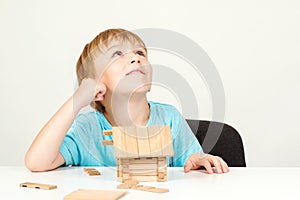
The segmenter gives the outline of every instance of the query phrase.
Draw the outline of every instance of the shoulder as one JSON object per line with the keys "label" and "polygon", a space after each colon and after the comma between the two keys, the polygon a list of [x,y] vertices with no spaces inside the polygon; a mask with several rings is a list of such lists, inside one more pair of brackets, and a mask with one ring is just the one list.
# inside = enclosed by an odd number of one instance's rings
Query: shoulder
{"label": "shoulder", "polygon": [[96,125],[102,127],[101,124],[105,123],[105,122],[103,114],[98,112],[99,111],[91,111],[91,112],[80,114],[79,114],[75,117],[73,125],[78,126],[84,127],[87,128],[91,128]]}
{"label": "shoulder", "polygon": [[96,120],[100,117],[100,115],[102,114],[97,111],[91,111],[91,112],[80,114],[77,115],[75,119],[76,122],[88,122]]}
{"label": "shoulder", "polygon": [[102,114],[97,111],[91,111],[91,112],[80,114],[78,114],[75,118],[73,123],[68,132],[68,134],[85,135],[90,134],[88,135],[98,134],[104,130],[107,125],[105,124],[105,120],[103,120],[103,114]]}
{"label": "shoulder", "polygon": [[150,108],[154,110],[159,110],[169,112],[179,112],[175,106],[168,104],[164,103],[156,102],[149,101]]}
{"label": "shoulder", "polygon": [[181,114],[180,113],[175,106],[168,104],[156,102],[149,102],[151,115],[150,118],[151,118],[150,120],[151,124],[159,124],[172,125],[173,122],[176,121],[181,118]]}

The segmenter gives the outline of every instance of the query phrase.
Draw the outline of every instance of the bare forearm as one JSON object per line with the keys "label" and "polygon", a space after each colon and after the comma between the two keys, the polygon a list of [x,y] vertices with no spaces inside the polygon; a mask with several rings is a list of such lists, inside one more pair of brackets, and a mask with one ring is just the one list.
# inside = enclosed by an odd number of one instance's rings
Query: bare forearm
{"label": "bare forearm", "polygon": [[74,109],[73,104],[73,100],[71,96],[47,123],[42,129],[37,136],[30,147],[26,155],[25,160],[26,165],[30,170],[35,171],[44,171],[53,169],[64,163],[64,161],[61,157],[59,152],[60,146],[66,134],[79,110],[80,109]]}

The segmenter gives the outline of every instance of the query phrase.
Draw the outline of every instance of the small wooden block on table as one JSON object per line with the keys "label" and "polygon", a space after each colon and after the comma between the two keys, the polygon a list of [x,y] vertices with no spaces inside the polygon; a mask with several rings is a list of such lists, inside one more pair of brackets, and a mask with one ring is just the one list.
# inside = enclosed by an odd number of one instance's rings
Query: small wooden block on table
{"label": "small wooden block on table", "polygon": [[79,189],[77,190],[72,192],[64,197],[64,200],[117,200],[119,199],[126,194],[126,191],[108,190],[99,190],[83,189]]}
{"label": "small wooden block on table", "polygon": [[169,192],[169,189],[167,188],[160,188],[149,186],[139,185],[135,185],[137,186],[133,186],[132,189],[145,191],[149,192],[162,193]]}
{"label": "small wooden block on table", "polygon": [[25,187],[38,189],[42,189],[49,190],[55,189],[58,187],[55,185],[43,184],[39,183],[25,182],[23,183],[22,184],[21,182],[20,187]]}
{"label": "small wooden block on table", "polygon": [[90,176],[98,176],[102,174],[99,172],[99,171],[94,168],[84,168],[83,170]]}
{"label": "small wooden block on table", "polygon": [[129,189],[133,187],[139,183],[139,181],[133,179],[129,179],[125,181],[123,181],[125,182],[117,186],[118,189]]}

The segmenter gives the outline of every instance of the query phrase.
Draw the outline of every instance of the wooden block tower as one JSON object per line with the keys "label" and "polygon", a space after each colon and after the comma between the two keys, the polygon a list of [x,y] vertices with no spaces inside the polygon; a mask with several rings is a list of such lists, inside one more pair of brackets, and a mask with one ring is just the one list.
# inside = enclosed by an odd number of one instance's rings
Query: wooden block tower
{"label": "wooden block tower", "polygon": [[120,181],[123,182],[129,179],[134,179],[140,181],[167,181],[167,157],[175,155],[174,154],[171,131],[169,126],[150,126],[146,127],[134,126],[128,127],[113,127],[112,130],[107,130],[102,133],[105,135],[112,135],[114,140],[104,140],[102,144],[105,145],[114,145],[114,151],[117,162],[117,175]]}

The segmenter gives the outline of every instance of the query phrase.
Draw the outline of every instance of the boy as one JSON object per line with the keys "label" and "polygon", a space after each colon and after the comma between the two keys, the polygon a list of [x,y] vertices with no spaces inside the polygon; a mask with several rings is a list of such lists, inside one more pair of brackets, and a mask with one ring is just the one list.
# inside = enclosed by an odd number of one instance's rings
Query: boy
{"label": "boy", "polygon": [[[147,101],[146,93],[151,90],[152,68],[148,60],[146,47],[142,40],[135,34],[122,29],[110,29],[101,33],[86,45],[78,61],[76,70],[79,83],[79,87],[42,129],[31,145],[25,157],[26,167],[32,171],[44,171],[51,170],[63,165],[104,166],[115,166],[116,163],[112,146],[102,146],[102,141],[111,138],[102,134],[103,130],[109,130],[114,126],[126,126],[135,125],[139,126],[160,125],[170,125],[172,133],[174,149],[174,157],[168,159],[168,166],[184,166],[184,172],[205,167],[208,173],[213,173],[212,167],[215,167],[217,173],[229,172],[228,166],[220,157],[204,154],[200,145],[186,122],[176,108],[170,105]],[[90,104],[96,111],[76,116],[81,109]]]}

